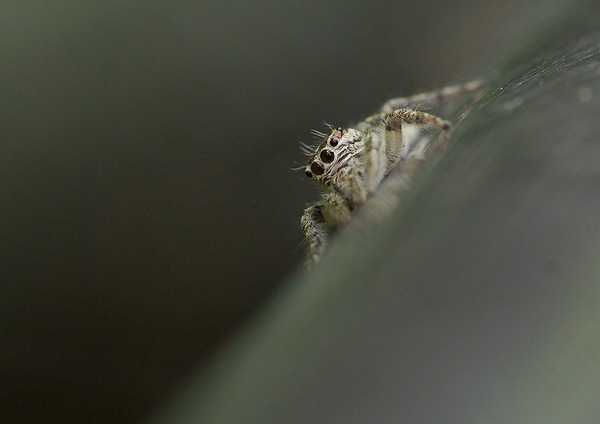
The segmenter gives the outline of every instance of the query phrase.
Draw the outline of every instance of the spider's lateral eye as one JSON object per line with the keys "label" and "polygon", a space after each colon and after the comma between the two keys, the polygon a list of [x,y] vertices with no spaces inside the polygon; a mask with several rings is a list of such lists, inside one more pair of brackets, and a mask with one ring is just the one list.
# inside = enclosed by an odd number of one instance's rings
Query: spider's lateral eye
{"label": "spider's lateral eye", "polygon": [[306,169],[308,170],[305,170],[305,173],[306,177],[310,178],[314,175],[313,174],[310,170]]}
{"label": "spider's lateral eye", "polygon": [[313,162],[310,167],[310,170],[316,175],[322,175],[324,172],[324,168],[322,164],[318,162]]}
{"label": "spider's lateral eye", "polygon": [[329,141],[329,144],[333,147],[337,146],[339,141],[337,139],[333,138]]}
{"label": "spider's lateral eye", "polygon": [[330,163],[334,160],[335,156],[333,152],[331,150],[325,149],[323,150],[322,150],[319,156],[324,163]]}

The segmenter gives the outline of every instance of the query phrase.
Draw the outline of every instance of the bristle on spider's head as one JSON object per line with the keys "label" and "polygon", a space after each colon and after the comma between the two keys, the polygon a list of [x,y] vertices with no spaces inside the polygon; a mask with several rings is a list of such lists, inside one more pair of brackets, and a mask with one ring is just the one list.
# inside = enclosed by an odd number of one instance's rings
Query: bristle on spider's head
{"label": "bristle on spider's head", "polygon": [[300,147],[303,153],[307,156],[313,156],[315,153],[315,151],[318,146],[312,146],[301,142],[300,145]]}
{"label": "bristle on spider's head", "polygon": [[312,135],[316,138],[322,139],[328,136],[328,135],[322,132],[315,129],[313,129],[310,131]]}
{"label": "bristle on spider's head", "polygon": [[292,171],[304,171],[306,168],[306,164],[302,164],[291,168]]}

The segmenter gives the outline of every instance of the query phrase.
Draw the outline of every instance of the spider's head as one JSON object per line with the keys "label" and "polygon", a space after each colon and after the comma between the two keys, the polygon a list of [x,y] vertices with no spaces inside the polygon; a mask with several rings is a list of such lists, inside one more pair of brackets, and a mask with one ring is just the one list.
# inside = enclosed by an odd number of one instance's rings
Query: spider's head
{"label": "spider's head", "polygon": [[327,185],[333,175],[334,175],[352,159],[360,153],[364,136],[360,131],[338,127],[332,130],[330,135],[325,138],[312,155],[307,164],[305,170],[305,175],[310,178],[314,179],[318,182]]}

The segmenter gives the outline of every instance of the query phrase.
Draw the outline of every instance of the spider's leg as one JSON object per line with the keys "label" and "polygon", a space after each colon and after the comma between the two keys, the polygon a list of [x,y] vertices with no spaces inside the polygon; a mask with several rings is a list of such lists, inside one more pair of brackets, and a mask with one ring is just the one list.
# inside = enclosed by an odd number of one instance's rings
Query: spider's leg
{"label": "spider's leg", "polygon": [[342,195],[335,192],[329,192],[323,195],[324,201],[321,210],[322,216],[324,217],[325,221],[334,226],[350,221],[352,210],[348,201]]}
{"label": "spider's leg", "polygon": [[[386,173],[388,147],[387,144],[387,136],[385,137],[386,141],[385,145],[380,132],[374,132],[368,131],[365,136],[364,145],[364,180],[367,192],[372,193],[376,190],[383,179]],[[400,133],[400,144],[402,137]]]}
{"label": "spider's leg", "polygon": [[417,94],[407,97],[401,97],[388,100],[381,108],[380,112],[384,114],[388,114],[397,109],[404,108],[410,108],[423,107],[427,108],[436,106],[444,102],[460,96],[467,93],[475,93],[475,97],[472,101],[476,101],[483,92],[486,84],[484,80],[474,80],[467,83],[449,86],[441,89]]}
{"label": "spider's leg", "polygon": [[[340,216],[344,216],[343,208],[350,204],[355,205],[364,203],[367,199],[369,192],[365,179],[364,166],[360,159],[353,157],[345,163],[343,167],[337,171],[336,180],[334,191],[323,196],[326,198],[326,206],[330,206],[336,210],[342,212]],[[345,218],[337,221],[342,222],[348,221]]]}
{"label": "spider's leg", "polygon": [[312,205],[305,209],[301,219],[301,227],[303,231],[307,245],[308,251],[307,265],[312,265],[317,263],[320,259],[325,249],[327,240],[327,225],[322,213],[323,202],[318,204]]}
{"label": "spider's leg", "polygon": [[397,109],[387,115],[384,121],[386,127],[397,131],[401,130],[402,123],[413,124],[421,126],[434,126],[440,129],[441,132],[439,138],[439,143],[446,143],[449,139],[452,130],[450,122],[431,114],[406,108],[400,108],[402,109]]}
{"label": "spider's leg", "polygon": [[326,248],[330,228],[349,221],[351,217],[351,209],[347,200],[339,194],[334,192],[324,194],[322,201],[306,208],[301,218],[301,226],[304,233],[308,249],[308,253],[307,264],[309,267],[319,262]]}
{"label": "spider's leg", "polygon": [[392,120],[387,117],[383,119],[384,129],[384,135],[387,155],[386,153],[385,175],[388,175],[391,170],[397,165],[401,157],[404,144],[402,130],[401,122],[396,120]]}

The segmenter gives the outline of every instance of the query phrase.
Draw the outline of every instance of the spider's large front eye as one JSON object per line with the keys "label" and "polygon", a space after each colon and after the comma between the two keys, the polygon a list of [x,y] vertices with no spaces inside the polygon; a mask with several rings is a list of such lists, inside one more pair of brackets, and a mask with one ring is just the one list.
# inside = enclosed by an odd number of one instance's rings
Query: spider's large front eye
{"label": "spider's large front eye", "polygon": [[318,162],[313,162],[310,168],[312,172],[316,175],[321,175],[324,173],[324,169],[323,165]]}
{"label": "spider's large front eye", "polygon": [[321,160],[326,163],[331,163],[334,159],[335,158],[334,154],[331,150],[325,149],[321,151],[320,156]]}

